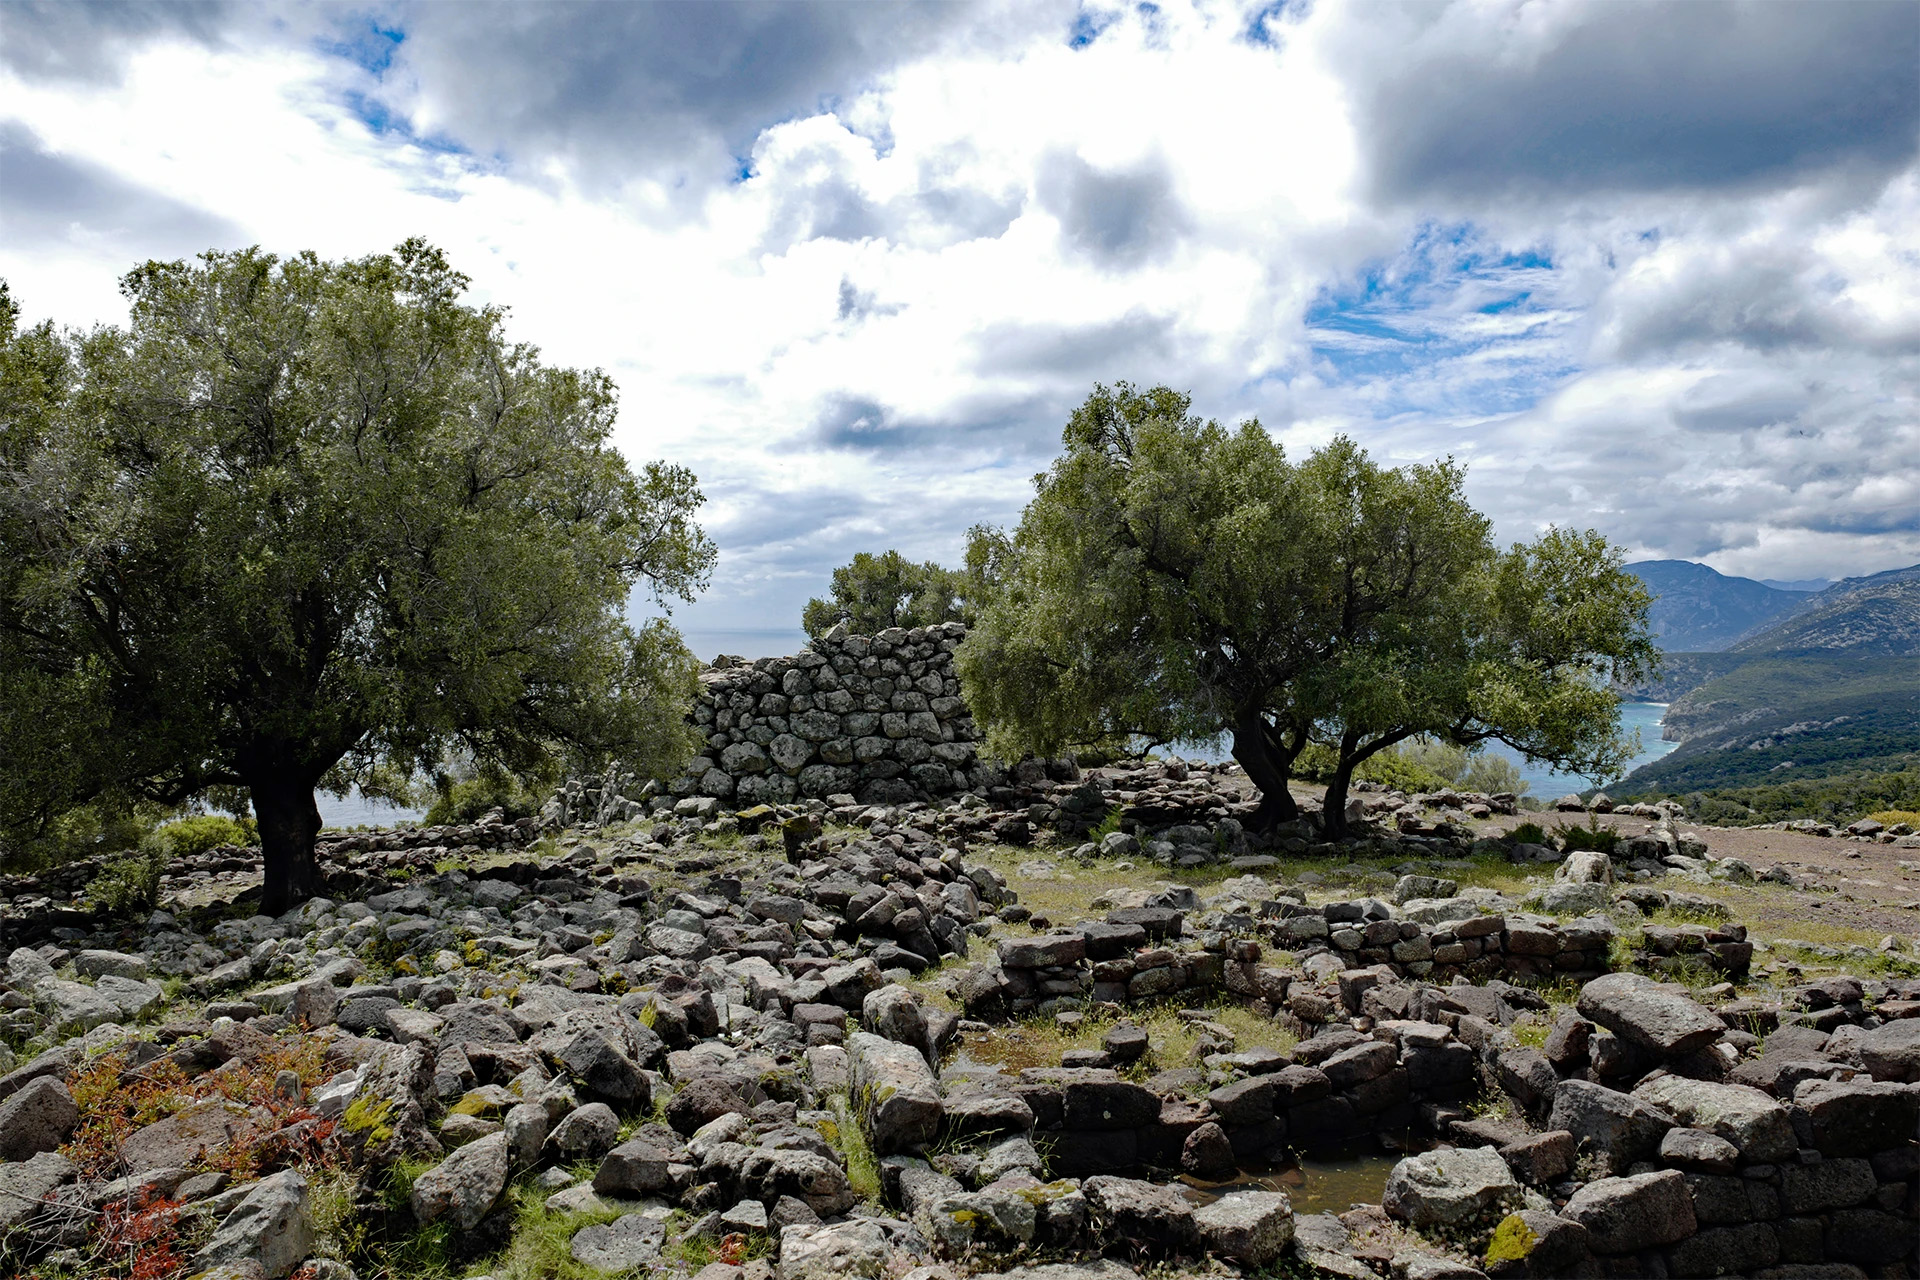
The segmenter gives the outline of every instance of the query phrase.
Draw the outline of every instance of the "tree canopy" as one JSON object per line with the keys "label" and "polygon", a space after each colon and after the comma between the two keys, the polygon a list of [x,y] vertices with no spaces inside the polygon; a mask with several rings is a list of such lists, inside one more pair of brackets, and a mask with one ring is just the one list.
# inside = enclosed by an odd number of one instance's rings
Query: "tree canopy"
{"label": "tree canopy", "polygon": [[1300,753],[1319,742],[1335,754],[1325,813],[1332,833],[1343,830],[1346,785],[1365,759],[1419,734],[1467,746],[1498,737],[1531,756],[1590,773],[1617,769],[1631,751],[1618,735],[1617,699],[1605,686],[1652,663],[1644,590],[1598,534],[1550,530],[1531,543],[1497,550],[1487,521],[1463,498],[1463,472],[1451,462],[1383,468],[1349,440],[1337,439],[1295,464],[1256,421],[1229,430],[1191,414],[1190,398],[1162,386],[1143,391],[1125,384],[1097,388],[1066,424],[1063,455],[1035,481],[1036,495],[1013,532],[978,530],[968,551],[981,616],[957,658],[970,706],[1003,756],[1125,738],[1160,743],[1228,737],[1233,754],[1263,795],[1255,823],[1266,826],[1298,814],[1286,786]]}
{"label": "tree canopy", "polygon": [[892,627],[921,627],[952,621],[968,621],[966,574],[929,561],[914,564],[894,549],[878,554],[858,552],[850,563],[833,571],[829,597],[810,599],[803,611],[802,626],[815,639],[843,622],[853,633],[871,635]]}
{"label": "tree canopy", "polygon": [[693,518],[703,498],[689,470],[655,461],[634,472],[610,445],[615,389],[604,373],[547,366],[534,346],[506,341],[501,310],[462,302],[467,279],[417,239],[388,254],[335,262],[242,251],[139,267],[122,281],[131,323],[81,334],[21,325],[9,300],[0,332],[0,829],[17,848],[71,807],[111,794],[177,804],[244,788],[258,819],[267,871],[263,906],[273,912],[317,890],[315,787],[338,790],[381,769],[429,769],[451,753],[525,770],[561,752],[620,757],[664,772],[685,756],[694,663],[669,625],[628,626],[621,611],[635,588],[689,601],[706,582],[716,552]]}

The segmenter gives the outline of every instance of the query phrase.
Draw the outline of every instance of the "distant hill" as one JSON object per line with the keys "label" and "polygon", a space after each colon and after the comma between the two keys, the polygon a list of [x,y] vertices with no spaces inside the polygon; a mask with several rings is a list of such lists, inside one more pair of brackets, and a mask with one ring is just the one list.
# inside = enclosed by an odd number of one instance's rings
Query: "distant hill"
{"label": "distant hill", "polygon": [[1884,655],[1920,654],[1920,565],[1861,578],[1847,579],[1812,597],[1788,618],[1731,646],[1736,652],[1752,654],[1815,650]]}
{"label": "distant hill", "polygon": [[1750,579],[1725,576],[1705,565],[1679,559],[1636,562],[1625,567],[1639,576],[1656,598],[1648,616],[1656,643],[1665,651],[1692,653],[1721,651],[1803,606],[1812,597],[1810,592],[1780,590]]}
{"label": "distant hill", "polygon": [[1799,602],[1790,614],[1718,654],[1669,654],[1664,686],[1675,695],[1664,717],[1666,735],[1682,744],[1667,756],[1632,773],[1616,790],[1622,794],[1685,794],[1803,783],[1817,793],[1822,781],[1920,768],[1920,566],[1840,582]]}
{"label": "distant hill", "polygon": [[1829,579],[1784,580],[1767,578],[1758,580],[1764,585],[1778,590],[1813,593],[1822,591],[1833,585],[1833,581]]}

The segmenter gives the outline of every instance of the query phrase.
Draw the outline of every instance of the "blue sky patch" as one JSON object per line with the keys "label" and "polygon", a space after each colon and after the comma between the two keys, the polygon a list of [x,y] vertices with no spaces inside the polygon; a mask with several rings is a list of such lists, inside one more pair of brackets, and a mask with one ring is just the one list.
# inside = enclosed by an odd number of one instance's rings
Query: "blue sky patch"
{"label": "blue sky patch", "polygon": [[395,53],[406,37],[402,29],[384,27],[376,20],[370,20],[343,39],[319,42],[321,49],[331,55],[345,58],[379,78],[390,68]]}
{"label": "blue sky patch", "polygon": [[1401,253],[1321,292],[1305,313],[1313,365],[1330,384],[1361,391],[1376,420],[1412,413],[1487,416],[1525,410],[1579,368],[1566,336],[1576,314],[1553,303],[1557,282],[1551,255],[1536,248],[1511,250],[1489,242],[1472,224],[1427,224],[1418,229]]}

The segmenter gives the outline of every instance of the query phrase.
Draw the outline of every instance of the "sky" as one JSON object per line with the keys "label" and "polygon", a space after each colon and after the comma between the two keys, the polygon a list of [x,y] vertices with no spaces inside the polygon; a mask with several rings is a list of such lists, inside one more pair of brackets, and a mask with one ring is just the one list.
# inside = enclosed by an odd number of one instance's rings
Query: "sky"
{"label": "sky", "polygon": [[834,568],[862,549],[958,563],[970,524],[1015,522],[1072,409],[1097,382],[1168,383],[1223,423],[1256,417],[1296,455],[1346,433],[1392,464],[1455,456],[1502,539],[1526,539],[1551,524],[1600,529],[1635,558],[1685,558],[1754,578],[1839,578],[1920,562],[1920,3],[1423,0],[1418,3],[811,3],[45,4],[0,0],[0,270],[28,317],[82,327],[126,319],[116,280],[140,261],[246,246],[356,258],[424,234],[554,363],[606,368],[622,391],[617,443],[630,459],[670,458],[697,471],[720,558],[710,590],[675,619],[694,628],[791,627]]}

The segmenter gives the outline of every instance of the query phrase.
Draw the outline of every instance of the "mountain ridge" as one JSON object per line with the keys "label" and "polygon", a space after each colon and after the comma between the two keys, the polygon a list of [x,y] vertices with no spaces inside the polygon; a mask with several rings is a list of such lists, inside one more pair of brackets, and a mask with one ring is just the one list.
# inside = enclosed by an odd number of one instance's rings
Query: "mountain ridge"
{"label": "mountain ridge", "polygon": [[1838,582],[1722,652],[1670,654],[1661,680],[1648,683],[1670,696],[1663,734],[1681,745],[1660,760],[1638,768],[1621,783],[1620,791],[1680,794],[1795,779],[1824,778],[1909,768],[1920,758],[1920,564]]}
{"label": "mountain ridge", "polygon": [[1684,560],[1649,560],[1626,565],[1656,597],[1648,615],[1656,643],[1665,651],[1694,653],[1723,651],[1804,605],[1814,593],[1781,590],[1751,579],[1724,575],[1706,565]]}

